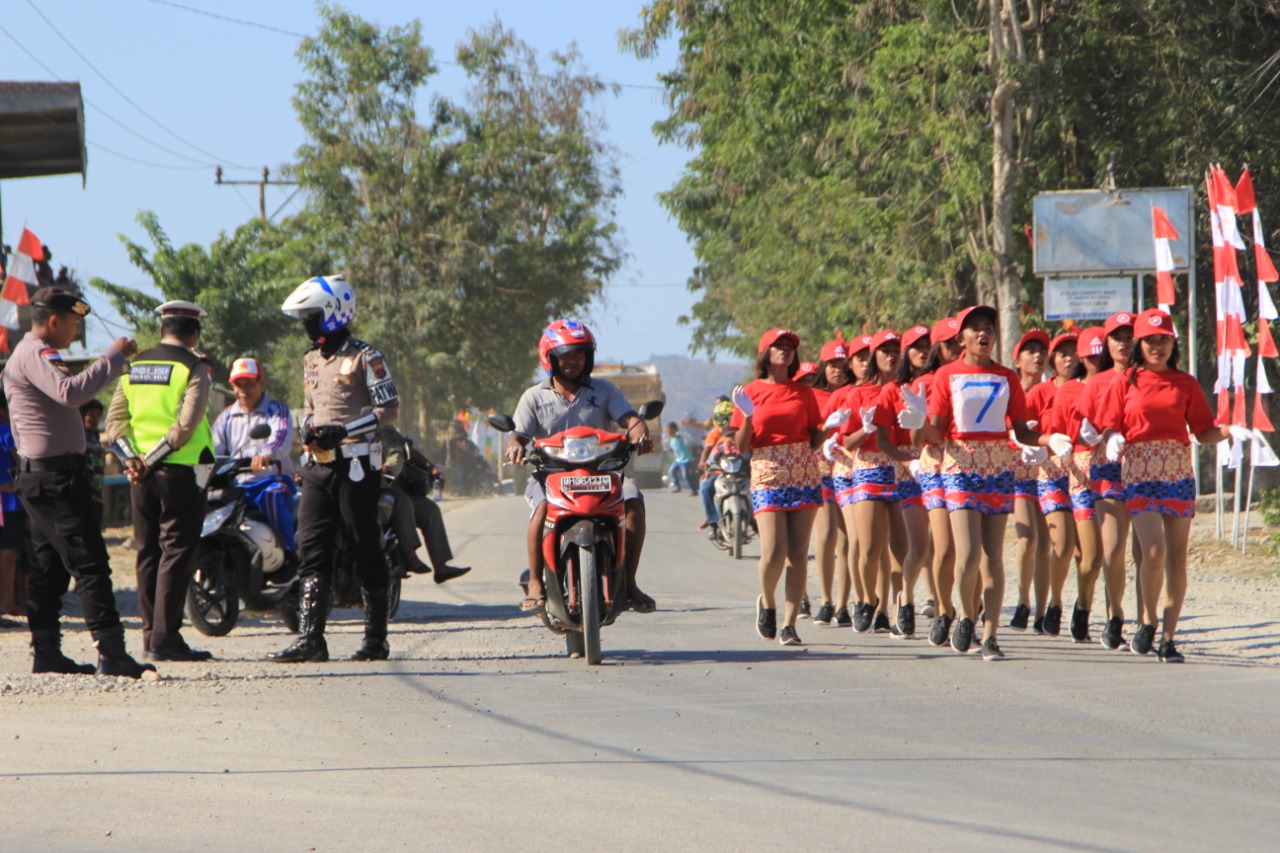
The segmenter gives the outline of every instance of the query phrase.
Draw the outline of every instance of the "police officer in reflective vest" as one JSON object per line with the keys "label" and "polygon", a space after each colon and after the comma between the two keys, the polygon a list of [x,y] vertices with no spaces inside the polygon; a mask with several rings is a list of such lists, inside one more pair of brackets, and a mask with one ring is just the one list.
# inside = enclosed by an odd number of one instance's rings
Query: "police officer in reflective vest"
{"label": "police officer in reflective vest", "polygon": [[208,652],[189,648],[181,634],[184,600],[193,574],[205,510],[204,488],[214,461],[212,433],[206,417],[212,373],[207,358],[196,349],[206,311],[187,301],[170,301],[159,306],[161,342],[137,356],[117,388],[107,414],[106,439],[122,462],[131,483],[132,517],[137,550],[136,565],[138,595],[147,658],[158,661],[205,661],[213,656]]}
{"label": "police officer in reflective vest", "polygon": [[106,546],[95,521],[83,424],[79,409],[126,368],[126,359],[137,351],[136,341],[120,337],[96,361],[75,375],[61,359],[60,351],[77,338],[90,306],[77,295],[61,288],[39,288],[32,298],[32,328],[15,348],[4,369],[3,380],[20,461],[16,485],[31,524],[32,570],[28,586],[27,616],[32,636],[33,673],[92,674],[96,668],[70,659],[61,652],[60,616],[63,598],[73,577],[86,624],[98,650],[97,674],[138,678],[153,666],[136,662],[126,650],[124,629],[116,607]]}
{"label": "police officer in reflective vest", "polygon": [[349,329],[355,310],[355,293],[340,274],[312,278],[300,285],[284,302],[282,311],[301,320],[313,345],[303,357],[305,402],[302,424],[303,447],[308,457],[303,467],[297,543],[301,582],[300,637],[287,648],[268,657],[277,662],[321,662],[329,659],[324,633],[331,588],[334,535],[340,523],[361,582],[365,616],[364,641],[351,660],[384,660],[390,655],[387,637],[389,576],[382,555],[377,509],[380,486],[381,446],[376,433],[379,426],[393,423],[399,410],[398,395],[381,352],[352,336]]}

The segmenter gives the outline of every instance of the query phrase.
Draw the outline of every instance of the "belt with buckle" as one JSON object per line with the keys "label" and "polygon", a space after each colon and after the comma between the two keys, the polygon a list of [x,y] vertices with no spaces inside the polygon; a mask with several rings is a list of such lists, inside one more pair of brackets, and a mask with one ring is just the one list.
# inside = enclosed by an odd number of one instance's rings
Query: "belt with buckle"
{"label": "belt with buckle", "polygon": [[83,470],[88,466],[88,457],[83,454],[69,453],[64,455],[32,459],[22,458],[18,466],[20,471],[33,473]]}
{"label": "belt with buckle", "polygon": [[347,459],[364,456],[370,456],[372,443],[366,442],[350,444],[341,445],[331,450],[320,450],[313,454],[315,461],[321,464],[333,464],[339,459]]}

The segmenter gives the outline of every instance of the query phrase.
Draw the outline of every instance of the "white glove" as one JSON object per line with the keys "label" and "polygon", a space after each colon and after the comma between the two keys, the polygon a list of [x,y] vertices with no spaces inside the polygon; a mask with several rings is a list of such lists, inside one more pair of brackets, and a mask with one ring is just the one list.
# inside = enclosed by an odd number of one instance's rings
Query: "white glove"
{"label": "white glove", "polygon": [[823,425],[823,429],[835,429],[841,427],[849,421],[852,413],[851,409],[846,408],[834,411],[828,416]]}
{"label": "white glove", "polygon": [[1057,457],[1065,458],[1071,455],[1073,448],[1073,443],[1068,435],[1060,433],[1054,433],[1049,436],[1049,442],[1048,447]]}
{"label": "white glove", "polygon": [[925,423],[926,417],[925,413],[916,411],[908,407],[899,412],[897,419],[899,427],[909,430],[921,429]]}
{"label": "white glove", "polygon": [[1229,425],[1228,431],[1232,439],[1238,442],[1243,443],[1252,441],[1253,435],[1252,431],[1240,425]]}
{"label": "white glove", "polygon": [[1041,465],[1048,459],[1048,449],[1044,447],[1020,445],[1022,453],[1021,456],[1023,464],[1030,466],[1036,466]]}
{"label": "white glove", "polygon": [[1038,429],[1039,425],[1039,421],[1031,420],[1026,422],[1026,427],[1033,429]]}
{"label": "white glove", "polygon": [[732,401],[737,408],[741,411],[746,418],[752,416],[754,409],[753,403],[745,390],[744,386],[739,385],[734,388],[732,394]]}
{"label": "white glove", "polygon": [[839,460],[840,455],[837,449],[838,439],[836,435],[831,435],[822,445],[822,451],[823,455],[828,461],[835,462]]}
{"label": "white glove", "polygon": [[905,385],[900,388],[904,409],[922,414],[927,413],[927,402],[925,395],[915,392],[908,386]]}
{"label": "white glove", "polygon": [[1092,447],[1096,446],[1102,439],[1102,435],[1097,429],[1087,418],[1083,419],[1080,429],[1079,437],[1082,442]]}
{"label": "white glove", "polygon": [[1110,462],[1119,462],[1126,443],[1124,436],[1116,432],[1109,432],[1106,438],[1105,453],[1105,457]]}
{"label": "white glove", "polygon": [[913,478],[918,478],[920,467],[920,459],[912,459],[908,464],[908,468]]}
{"label": "white glove", "polygon": [[877,409],[876,405],[861,411],[862,430],[865,435],[871,436],[875,435],[877,428],[873,421]]}

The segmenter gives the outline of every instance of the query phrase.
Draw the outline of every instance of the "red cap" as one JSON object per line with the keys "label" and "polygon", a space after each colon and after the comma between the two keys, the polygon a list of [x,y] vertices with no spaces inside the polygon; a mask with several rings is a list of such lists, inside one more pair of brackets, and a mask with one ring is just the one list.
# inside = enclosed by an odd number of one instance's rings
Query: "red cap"
{"label": "red cap", "polygon": [[930,338],[931,344],[935,344],[954,339],[960,332],[960,321],[954,317],[946,317],[936,322],[933,326],[930,332]]}
{"label": "red cap", "polygon": [[1038,329],[1033,329],[1026,332],[1019,340],[1013,350],[1013,358],[1017,360],[1023,347],[1029,343],[1037,341],[1041,343],[1048,350],[1050,342],[1049,336],[1045,331]]}
{"label": "red cap", "polygon": [[1145,310],[1136,316],[1134,323],[1134,335],[1135,339],[1158,335],[1165,335],[1176,336],[1176,331],[1169,313],[1153,308]]}
{"label": "red cap", "polygon": [[1081,357],[1094,357],[1101,356],[1104,351],[1106,332],[1102,326],[1092,326],[1084,330],[1077,339],[1077,354]]}
{"label": "red cap", "polygon": [[800,343],[799,338],[795,333],[785,329],[780,328],[776,328],[768,331],[761,337],[758,346],[758,353],[763,353],[771,346],[784,338],[789,340],[793,348],[798,349]]}
{"label": "red cap", "polygon": [[256,379],[262,376],[262,369],[260,364],[256,359],[248,357],[243,357],[235,360],[232,365],[228,381],[234,382],[235,380],[243,378]]}
{"label": "red cap", "polygon": [[930,329],[922,325],[917,325],[910,328],[903,333],[901,339],[901,345],[904,350],[915,344],[919,340],[928,338],[930,334]]}
{"label": "red cap", "polygon": [[805,361],[801,363],[793,379],[798,380],[806,376],[818,373],[818,365],[814,362]]}
{"label": "red cap", "polygon": [[875,334],[872,338],[870,345],[871,350],[876,350],[887,343],[898,342],[900,339],[897,333],[890,329],[884,329]]}
{"label": "red cap", "polygon": [[998,319],[998,314],[995,308],[985,305],[979,305],[966,308],[957,313],[956,319],[962,329],[967,319],[972,316],[987,316],[995,324]]}
{"label": "red cap", "polygon": [[1134,315],[1128,312],[1121,311],[1114,314],[1107,318],[1104,324],[1104,334],[1109,335],[1113,332],[1122,327],[1128,327],[1132,328],[1134,324]]}
{"label": "red cap", "polygon": [[848,358],[858,353],[871,348],[874,338],[869,335],[860,335],[847,342],[846,347]]}
{"label": "red cap", "polygon": [[834,361],[845,361],[848,357],[848,350],[846,342],[841,331],[836,330],[834,339],[826,342],[823,346],[820,352],[819,360],[823,362]]}
{"label": "red cap", "polygon": [[1049,354],[1054,353],[1060,346],[1069,341],[1074,343],[1078,341],[1078,335],[1074,330],[1057,335],[1052,341],[1049,346]]}

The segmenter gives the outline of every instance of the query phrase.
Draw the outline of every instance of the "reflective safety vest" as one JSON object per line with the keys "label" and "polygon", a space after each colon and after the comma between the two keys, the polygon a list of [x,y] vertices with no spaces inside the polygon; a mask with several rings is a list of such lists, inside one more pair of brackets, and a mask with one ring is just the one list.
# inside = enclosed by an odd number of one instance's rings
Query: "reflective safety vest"
{"label": "reflective safety vest", "polygon": [[[130,365],[128,373],[121,379],[124,394],[129,406],[130,424],[135,450],[145,456],[166,434],[176,421],[192,370],[206,360],[184,347],[170,344],[160,344],[137,355]],[[214,462],[212,430],[203,413],[195,432],[189,441],[164,459],[162,463],[191,465]]]}

